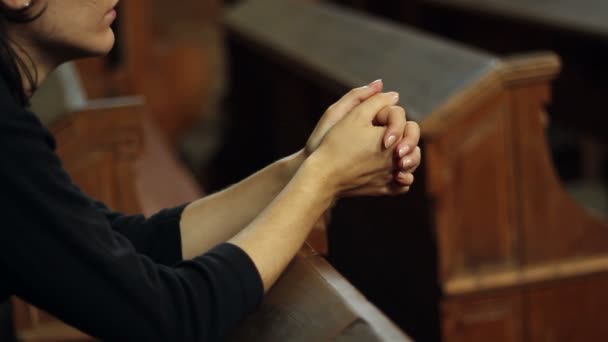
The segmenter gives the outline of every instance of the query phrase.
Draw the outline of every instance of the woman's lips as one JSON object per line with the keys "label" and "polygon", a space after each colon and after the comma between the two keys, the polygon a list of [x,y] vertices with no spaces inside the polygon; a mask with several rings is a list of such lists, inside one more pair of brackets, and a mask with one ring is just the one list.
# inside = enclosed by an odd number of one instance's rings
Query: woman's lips
{"label": "woman's lips", "polygon": [[112,19],[116,18],[117,14],[116,8],[118,5],[119,1],[115,1],[115,2],[112,7],[106,14],[106,16],[111,17]]}
{"label": "woman's lips", "polygon": [[109,19],[114,20],[117,16],[117,11],[114,9],[112,9],[106,13],[106,17]]}

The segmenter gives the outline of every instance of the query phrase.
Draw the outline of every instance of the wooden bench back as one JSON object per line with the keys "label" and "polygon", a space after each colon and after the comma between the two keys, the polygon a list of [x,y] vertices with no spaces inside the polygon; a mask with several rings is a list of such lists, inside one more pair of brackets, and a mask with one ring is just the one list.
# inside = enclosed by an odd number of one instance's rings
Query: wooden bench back
{"label": "wooden bench back", "polygon": [[[399,91],[409,117],[422,124],[424,161],[411,194],[397,198],[344,199],[334,208],[328,232],[329,261],[415,339],[518,341],[534,340],[546,329],[567,337],[566,318],[553,312],[585,312],[584,319],[576,319],[567,327],[588,332],[585,337],[602,336],[603,324],[597,319],[607,313],[599,305],[575,304],[574,289],[579,288],[589,300],[596,297],[603,304],[607,296],[599,290],[608,276],[608,224],[575,203],[562,187],[551,162],[545,131],[547,116],[545,108],[551,101],[551,82],[561,69],[559,57],[551,53],[527,54],[507,59],[436,37],[422,31],[321,2],[260,0],[243,2],[227,13],[226,24],[230,35],[233,75],[234,132],[225,153],[234,153],[244,138],[250,149],[267,152],[261,159],[245,156],[246,165],[257,165],[299,148],[325,108],[350,89],[383,77],[387,90]],[[564,304],[546,305],[559,294],[564,296]],[[224,176],[226,181],[250,170],[241,170]],[[246,109],[258,108],[256,115],[242,114]],[[533,324],[522,318],[533,315]],[[222,169],[231,169],[228,162]]]}

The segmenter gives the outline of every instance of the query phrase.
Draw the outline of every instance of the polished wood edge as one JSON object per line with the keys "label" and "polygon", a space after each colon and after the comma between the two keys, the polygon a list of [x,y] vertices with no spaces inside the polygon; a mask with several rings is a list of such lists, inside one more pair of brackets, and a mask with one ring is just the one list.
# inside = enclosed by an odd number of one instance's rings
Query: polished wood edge
{"label": "polished wood edge", "polygon": [[576,259],[564,261],[557,263],[538,265],[526,266],[516,270],[510,270],[490,272],[464,276],[459,276],[449,280],[443,285],[443,290],[446,295],[459,295],[483,291],[497,290],[519,286],[529,285],[534,283],[555,281],[569,278],[589,275],[597,273],[608,272],[608,256],[604,255],[582,259]]}
{"label": "polished wood edge", "polygon": [[142,120],[144,106],[143,97],[136,96],[132,97],[112,98],[87,101],[85,106],[71,109],[65,115],[58,119],[50,125],[52,133],[57,133],[63,129],[72,126],[76,123],[81,123],[85,126],[95,126],[99,121],[110,122],[116,121],[123,125],[128,124],[135,125],[139,125]]}
{"label": "polished wood edge", "polygon": [[144,107],[146,102],[144,96],[126,96],[124,97],[117,97],[88,100],[84,106],[82,106],[67,108],[65,114],[50,123],[51,130],[55,131],[65,126],[70,124],[75,120],[80,119],[79,115],[90,115],[110,113],[117,110],[122,113],[125,110],[137,112],[141,111]]}
{"label": "polished wood edge", "polygon": [[541,82],[546,82],[555,78],[561,70],[561,63],[559,57],[553,52],[536,52],[506,58],[498,62],[492,69],[469,86],[450,98],[429,115],[427,119],[421,123],[422,134],[428,140],[443,133],[451,127],[452,123],[471,112],[479,105],[509,87]]}
{"label": "polished wood edge", "polygon": [[488,99],[500,93],[504,88],[500,75],[497,71],[498,66],[494,66],[491,70],[451,97],[439,106],[420,124],[421,126],[422,135],[428,140],[440,135],[447,131],[451,127],[453,122],[462,118]]}
{"label": "polished wood edge", "polygon": [[81,108],[77,108],[78,111],[92,110],[103,109],[108,109],[124,107],[141,107],[146,104],[146,100],[144,96],[124,96],[122,97],[114,97],[108,98],[92,99],[88,100],[86,105]]}
{"label": "polished wood edge", "polygon": [[355,312],[370,326],[379,337],[386,341],[411,341],[405,334],[380,311],[375,307],[351,284],[340,274],[322,257],[307,244],[300,251],[299,256],[304,258],[313,265],[315,270],[324,281],[333,288],[336,293],[345,300],[345,304]]}
{"label": "polished wood edge", "polygon": [[560,73],[562,68],[561,61],[558,55],[552,52],[532,52],[534,53],[522,54],[503,59],[500,67],[498,70],[503,82],[508,85],[514,85],[545,82],[550,82]]}
{"label": "polished wood edge", "polygon": [[[58,147],[58,153],[67,156],[77,156],[78,151],[85,151],[89,154],[99,150],[112,150],[118,153],[117,155],[127,159],[137,157],[141,154],[144,148],[142,121],[144,117],[143,108],[138,102],[132,100],[128,103],[120,101],[123,105],[116,105],[118,102],[113,102],[108,106],[94,105],[85,107],[68,113],[50,125],[50,130],[58,141],[63,140],[64,144]],[[81,143],[75,144],[74,136],[88,136],[85,146]],[[110,129],[114,134],[107,134]]]}
{"label": "polished wood edge", "polygon": [[34,328],[24,330],[19,332],[17,338],[18,341],[35,341],[39,342],[64,341],[95,341],[95,339],[79,330],[59,321],[40,324]]}
{"label": "polished wood edge", "polygon": [[304,244],[301,248],[298,253],[298,256],[302,258],[307,258],[320,256],[320,252],[319,252],[313,248],[311,243],[307,241]]}

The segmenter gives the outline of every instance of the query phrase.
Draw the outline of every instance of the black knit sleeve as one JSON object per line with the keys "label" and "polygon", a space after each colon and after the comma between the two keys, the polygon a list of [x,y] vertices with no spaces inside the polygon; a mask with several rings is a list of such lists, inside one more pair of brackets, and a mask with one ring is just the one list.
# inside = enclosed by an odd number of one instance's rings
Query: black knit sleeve
{"label": "black knit sleeve", "polygon": [[223,244],[192,260],[181,262],[171,267],[160,264],[138,252],[131,241],[111,227],[110,220],[85,196],[74,188],[52,149],[48,133],[32,115],[24,111],[0,110],[0,190],[1,229],[0,248],[0,270],[3,281],[13,293],[97,338],[110,341],[211,341],[220,339],[248,312],[254,309],[263,295],[262,281],[254,264],[247,254],[235,245]]}
{"label": "black knit sleeve", "polygon": [[171,266],[182,260],[182,251],[180,231],[180,224],[181,216],[187,204],[181,205],[177,207],[163,210],[146,219],[143,215],[126,215],[111,209],[101,202],[92,200],[93,205],[101,214],[105,216],[113,230],[117,231],[128,239],[133,245],[137,252],[146,255],[156,262],[164,265]]}

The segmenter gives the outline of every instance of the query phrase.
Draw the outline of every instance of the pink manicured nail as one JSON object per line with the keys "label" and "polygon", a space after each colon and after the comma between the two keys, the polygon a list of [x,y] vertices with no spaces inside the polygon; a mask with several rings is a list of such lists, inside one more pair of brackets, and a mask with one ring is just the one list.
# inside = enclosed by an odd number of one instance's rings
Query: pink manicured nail
{"label": "pink manicured nail", "polygon": [[391,95],[392,99],[395,102],[393,103],[397,103],[399,100],[399,94],[396,92],[390,92],[389,95]]}
{"label": "pink manicured nail", "polygon": [[399,150],[398,154],[400,158],[404,157],[410,150],[410,146],[408,145],[406,145]]}
{"label": "pink manicured nail", "polygon": [[382,84],[382,79],[379,79],[369,84],[368,86],[376,90],[379,90]]}
{"label": "pink manicured nail", "polygon": [[402,168],[404,169],[408,167],[409,165],[410,167],[412,163],[412,159],[408,158],[409,159],[405,159],[402,163]]}
{"label": "pink manicured nail", "polygon": [[390,135],[385,142],[385,148],[390,148],[392,146],[396,139],[395,135]]}

